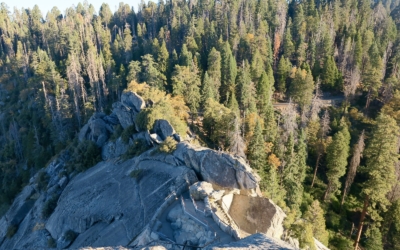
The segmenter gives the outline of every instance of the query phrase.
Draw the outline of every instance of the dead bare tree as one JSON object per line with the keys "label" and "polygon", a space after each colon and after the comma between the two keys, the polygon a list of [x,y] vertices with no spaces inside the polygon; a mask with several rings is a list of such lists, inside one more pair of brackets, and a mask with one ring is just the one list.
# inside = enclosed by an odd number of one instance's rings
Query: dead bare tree
{"label": "dead bare tree", "polygon": [[86,88],[85,88],[83,79],[81,75],[81,65],[79,61],[79,60],[75,54],[69,54],[68,59],[69,64],[67,67],[67,74],[69,87],[73,93],[74,102],[75,110],[75,114],[77,118],[79,127],[81,126],[81,122],[80,99],[82,100],[82,104],[84,107],[87,100],[87,97]]}
{"label": "dead bare tree", "polygon": [[328,110],[325,110],[324,115],[321,120],[320,123],[319,140],[317,144],[317,158],[312,181],[311,185],[311,189],[314,185],[315,181],[317,172],[319,165],[319,163],[322,157],[325,150],[325,143],[327,136],[327,135],[331,129],[329,125],[330,123],[330,118]]}
{"label": "dead bare tree", "polygon": [[14,143],[14,151],[16,156],[18,160],[23,160],[23,150],[19,133],[18,125],[16,121],[14,119],[11,123],[10,121],[9,130],[9,134],[11,138],[11,139]]}
{"label": "dead bare tree", "polygon": [[365,131],[363,130],[359,137],[359,139],[356,145],[354,145],[353,154],[352,158],[351,159],[348,171],[345,184],[342,198],[341,203],[341,208],[343,205],[346,197],[350,189],[355,177],[357,170],[357,169],[360,164],[361,158],[362,158],[365,145],[364,141],[365,139]]}
{"label": "dead bare tree", "polygon": [[241,135],[241,131],[240,126],[241,128],[240,116],[236,115],[234,120],[233,121],[233,131],[229,134],[230,144],[229,151],[234,154],[241,157],[246,158],[245,151],[245,142],[242,136]]}
{"label": "dead bare tree", "polygon": [[96,109],[103,112],[103,107],[105,103],[105,97],[108,92],[105,82],[105,75],[103,66],[94,46],[93,46],[87,51],[86,61],[87,63],[86,68],[89,78],[90,84],[96,100]]}
{"label": "dead bare tree", "polygon": [[308,117],[310,120],[314,120],[318,118],[318,114],[319,114],[323,106],[322,99],[321,101],[322,93],[322,92],[320,88],[320,79],[318,78],[317,82],[316,80],[315,93],[312,100]]}
{"label": "dead bare tree", "polygon": [[388,194],[388,198],[391,203],[395,201],[400,198],[400,161],[398,161],[395,165],[395,170],[396,182],[392,189]]}
{"label": "dead bare tree", "polygon": [[358,67],[356,67],[348,73],[345,77],[344,96],[345,94],[346,101],[349,102],[354,95],[357,89],[357,87],[361,80],[360,69],[359,71]]}

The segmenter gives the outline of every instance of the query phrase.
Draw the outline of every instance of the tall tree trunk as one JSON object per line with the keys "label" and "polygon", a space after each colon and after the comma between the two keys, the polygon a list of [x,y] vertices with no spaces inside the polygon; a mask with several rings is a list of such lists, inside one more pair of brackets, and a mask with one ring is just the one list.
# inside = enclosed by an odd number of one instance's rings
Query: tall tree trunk
{"label": "tall tree trunk", "polygon": [[362,232],[363,227],[365,218],[367,211],[367,210],[369,203],[369,197],[367,194],[364,201],[364,205],[363,210],[361,214],[360,220],[358,228],[357,236],[354,245],[354,249],[357,250],[358,248],[359,243]]}
{"label": "tall tree trunk", "polygon": [[371,101],[371,89],[369,89],[367,96],[367,101],[366,102],[365,109],[368,109]]}
{"label": "tall tree trunk", "polygon": [[318,168],[320,159],[322,154],[320,152],[317,157],[316,165],[315,167],[312,181],[311,188],[313,188],[315,181]]}
{"label": "tall tree trunk", "polygon": [[331,185],[332,184],[328,183],[327,188],[324,194],[323,199],[325,201],[326,201],[329,193],[330,193]]}

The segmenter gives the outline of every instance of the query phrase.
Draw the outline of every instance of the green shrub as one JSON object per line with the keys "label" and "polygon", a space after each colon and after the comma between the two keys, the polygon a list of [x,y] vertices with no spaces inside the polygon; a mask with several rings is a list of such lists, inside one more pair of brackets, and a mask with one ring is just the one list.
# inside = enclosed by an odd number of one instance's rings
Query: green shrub
{"label": "green shrub", "polygon": [[329,209],[326,215],[326,223],[327,227],[336,231],[342,228],[341,224],[342,216],[336,213]]}
{"label": "green shrub", "polygon": [[122,134],[123,130],[122,126],[118,124],[119,125],[114,126],[114,131],[113,133],[110,137],[110,141],[114,141],[113,142],[117,140],[121,135]]}
{"label": "green shrub", "polygon": [[149,148],[149,147],[144,139],[138,139],[132,142],[134,143],[129,147],[127,151],[122,157],[122,159],[126,160],[139,155],[148,150]]}
{"label": "green shrub", "polygon": [[168,137],[159,145],[158,150],[159,152],[164,153],[170,154],[174,152],[176,149],[177,142],[171,137]]}
{"label": "green shrub", "polygon": [[8,228],[7,229],[6,237],[9,238],[9,239],[13,237],[18,230],[18,226],[16,225],[10,224]]}
{"label": "green shrub", "polygon": [[143,109],[137,116],[135,121],[138,126],[141,130],[150,130],[154,127],[154,122],[158,119],[162,119],[166,120],[170,123],[177,133],[182,135],[186,134],[187,128],[187,123],[183,120],[175,113],[174,108],[168,99],[169,98],[165,98],[151,107]]}
{"label": "green shrub", "polygon": [[59,197],[58,195],[54,195],[48,200],[47,200],[42,209],[42,217],[46,219],[50,217],[50,216],[53,212],[57,205],[57,202]]}
{"label": "green shrub", "polygon": [[130,177],[135,179],[138,180],[142,177],[144,171],[141,169],[135,169],[137,170],[133,170],[130,174]]}
{"label": "green shrub", "polygon": [[45,191],[47,188],[48,183],[49,179],[49,178],[48,174],[44,171],[40,172],[39,172],[36,178],[36,184],[38,185],[38,189],[42,191]]}
{"label": "green shrub", "polygon": [[329,243],[329,248],[333,250],[352,249],[354,248],[353,245],[354,242],[350,239],[347,238],[343,236],[338,233],[335,234],[335,233],[331,231],[330,234],[331,236],[332,234],[332,238],[330,238]]}
{"label": "green shrub", "polygon": [[296,223],[291,227],[294,232],[295,237],[299,240],[300,248],[304,248],[309,247],[310,250],[316,250],[315,243],[314,245],[313,232],[312,225],[309,223],[305,221],[300,221]]}
{"label": "green shrub", "polygon": [[70,242],[74,241],[77,236],[77,235],[74,231],[70,230],[69,230],[64,234],[64,239],[65,237],[66,241],[70,241]]}
{"label": "green shrub", "polygon": [[136,125],[132,125],[123,130],[122,135],[121,133],[121,138],[124,143],[127,144],[129,143],[130,136],[137,132],[135,126]]}
{"label": "green shrub", "polygon": [[97,164],[97,163],[101,161],[101,150],[94,142],[87,140],[86,141],[80,142],[75,148],[73,152],[72,159],[71,159],[69,164],[72,169],[69,170],[76,170],[79,172],[83,172]]}
{"label": "green shrub", "polygon": [[47,246],[50,248],[56,248],[57,246],[56,241],[51,237],[50,237],[47,242]]}

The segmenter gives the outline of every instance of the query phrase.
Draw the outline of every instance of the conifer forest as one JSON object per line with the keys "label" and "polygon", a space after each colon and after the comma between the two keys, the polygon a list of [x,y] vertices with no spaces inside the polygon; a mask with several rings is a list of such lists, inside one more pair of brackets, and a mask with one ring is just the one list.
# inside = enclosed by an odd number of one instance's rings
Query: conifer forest
{"label": "conifer forest", "polygon": [[[113,102],[118,101],[124,90],[129,89],[151,99],[155,105],[145,108],[136,118],[142,129],[151,128],[157,116],[167,119],[181,135],[199,144],[245,158],[260,177],[260,191],[282,208],[287,216],[284,222],[286,237],[299,238],[300,246],[314,249],[313,236],[331,249],[400,250],[400,0],[161,0],[156,2],[143,2],[136,8],[121,2],[114,13],[107,3],[97,10],[88,1],[62,11],[56,7],[44,14],[37,6],[27,9],[11,9],[2,2],[0,11],[0,216],[5,213],[17,195],[35,174],[62,151],[70,150],[70,170],[84,171],[99,162],[101,152],[93,142],[79,142],[76,138],[81,128],[95,112],[111,113]],[[119,127],[115,129],[115,138],[129,134],[136,128]]]}

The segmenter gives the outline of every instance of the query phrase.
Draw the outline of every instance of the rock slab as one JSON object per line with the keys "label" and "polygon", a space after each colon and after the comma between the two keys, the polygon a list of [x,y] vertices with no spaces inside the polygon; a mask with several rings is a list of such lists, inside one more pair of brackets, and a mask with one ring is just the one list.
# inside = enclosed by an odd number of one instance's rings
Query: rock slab
{"label": "rock slab", "polygon": [[286,215],[281,208],[273,203],[270,199],[262,197],[254,197],[242,195],[233,195],[233,199],[231,203],[225,204],[228,207],[230,215],[240,228],[247,233],[252,234],[259,232],[263,233],[272,238],[280,239],[283,233],[283,221]]}
{"label": "rock slab", "polygon": [[259,177],[248,165],[243,158],[233,156],[229,154],[223,153],[207,148],[196,146],[186,142],[182,142],[178,144],[176,149],[173,154],[176,158],[183,162],[183,164],[193,169],[202,179],[204,181],[211,183],[216,190],[225,189],[230,190],[235,189],[248,190],[255,190],[258,185]]}

